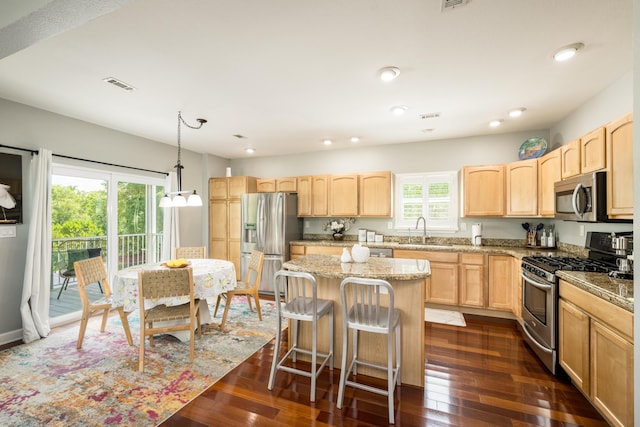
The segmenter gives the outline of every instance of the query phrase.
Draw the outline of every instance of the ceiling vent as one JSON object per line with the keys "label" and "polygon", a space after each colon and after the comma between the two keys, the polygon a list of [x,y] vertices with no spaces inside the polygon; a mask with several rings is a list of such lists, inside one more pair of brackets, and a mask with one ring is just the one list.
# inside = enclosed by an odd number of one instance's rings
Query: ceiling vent
{"label": "ceiling vent", "polygon": [[420,115],[420,118],[423,119],[429,119],[436,118],[440,117],[441,113],[440,112],[437,112],[433,113],[429,113]]}
{"label": "ceiling vent", "polygon": [[457,7],[463,6],[467,4],[469,0],[442,0],[441,10],[443,11],[447,10],[451,10]]}
{"label": "ceiling vent", "polygon": [[108,83],[130,92],[136,90],[136,88],[121,81],[112,77],[108,77],[103,79],[104,82]]}
{"label": "ceiling vent", "polygon": [[232,136],[238,139],[247,139],[247,137],[243,135],[239,134],[236,134],[232,135]]}

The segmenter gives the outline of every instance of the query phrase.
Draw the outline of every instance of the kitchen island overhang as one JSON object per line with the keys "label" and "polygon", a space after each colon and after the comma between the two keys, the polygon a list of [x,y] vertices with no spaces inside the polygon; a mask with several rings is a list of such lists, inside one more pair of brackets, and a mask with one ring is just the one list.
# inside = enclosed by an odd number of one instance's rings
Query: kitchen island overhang
{"label": "kitchen island overhang", "polygon": [[[340,284],[346,277],[360,277],[386,280],[393,286],[395,299],[395,308],[401,311],[402,333],[402,359],[401,378],[402,384],[420,387],[424,387],[424,312],[425,280],[430,277],[430,264],[425,260],[390,258],[370,258],[366,263],[341,263],[338,256],[312,254],[283,263],[283,269],[310,273],[316,277],[318,298],[334,301],[334,314],[335,318],[334,337],[335,342],[334,349],[335,363],[338,367],[342,356],[343,328],[343,317],[340,293]],[[377,334],[361,333],[359,341],[359,357],[377,364],[386,363],[387,342],[385,337]],[[327,352],[329,345],[328,321],[322,321],[318,326],[318,351]],[[301,322],[298,340],[300,347],[311,348],[311,326]],[[359,374],[385,378],[386,372],[363,368],[359,370]],[[288,342],[293,342],[291,335]]]}

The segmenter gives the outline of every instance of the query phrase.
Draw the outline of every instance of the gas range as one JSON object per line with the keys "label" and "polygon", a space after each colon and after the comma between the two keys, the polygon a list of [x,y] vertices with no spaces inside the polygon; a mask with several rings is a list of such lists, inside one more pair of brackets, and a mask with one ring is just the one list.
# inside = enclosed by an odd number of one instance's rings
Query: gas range
{"label": "gas range", "polygon": [[572,257],[538,256],[530,256],[522,258],[522,268],[532,274],[545,279],[550,282],[555,282],[555,272],[559,270],[577,271],[605,273],[615,270],[615,265],[599,260],[590,258]]}

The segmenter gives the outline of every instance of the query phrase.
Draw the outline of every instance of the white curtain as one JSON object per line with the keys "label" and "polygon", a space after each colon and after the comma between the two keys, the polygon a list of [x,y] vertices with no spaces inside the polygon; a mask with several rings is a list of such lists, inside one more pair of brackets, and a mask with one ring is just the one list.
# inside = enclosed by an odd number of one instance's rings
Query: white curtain
{"label": "white curtain", "polygon": [[20,311],[23,325],[23,341],[27,343],[37,340],[48,335],[50,331],[49,318],[50,283],[51,277],[51,231],[50,180],[52,165],[52,152],[41,148],[38,155],[32,158],[30,168],[30,179],[32,188],[31,213],[23,287]]}
{"label": "white curtain", "polygon": [[[171,259],[174,248],[180,246],[179,219],[179,208],[160,208],[164,210],[163,235],[164,233],[162,259],[166,260]],[[165,193],[171,192],[173,188],[177,188],[177,175],[174,171],[169,173],[165,180]]]}

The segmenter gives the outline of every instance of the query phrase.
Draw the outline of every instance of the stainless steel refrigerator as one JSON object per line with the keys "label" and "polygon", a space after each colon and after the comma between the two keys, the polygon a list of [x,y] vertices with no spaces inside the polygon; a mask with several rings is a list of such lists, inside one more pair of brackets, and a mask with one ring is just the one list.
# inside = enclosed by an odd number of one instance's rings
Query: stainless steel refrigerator
{"label": "stainless steel refrigerator", "polygon": [[251,251],[258,250],[265,254],[261,282],[259,290],[262,293],[274,293],[273,279],[275,272],[281,269],[282,263],[289,259],[289,245],[291,240],[299,240],[302,235],[302,219],[297,218],[297,193],[250,193],[242,195],[241,236],[241,272],[243,278],[246,273]]}

